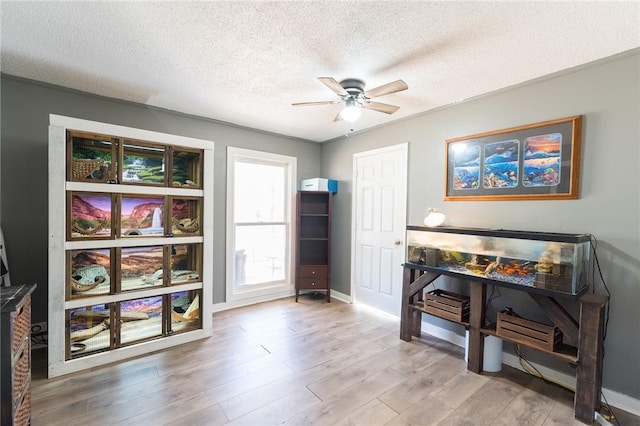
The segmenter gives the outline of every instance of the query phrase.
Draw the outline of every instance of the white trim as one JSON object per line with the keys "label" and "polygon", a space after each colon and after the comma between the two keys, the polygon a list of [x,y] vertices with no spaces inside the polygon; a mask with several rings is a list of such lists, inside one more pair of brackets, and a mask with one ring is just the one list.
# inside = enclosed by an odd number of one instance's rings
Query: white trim
{"label": "white trim", "polygon": [[[225,250],[226,266],[226,302],[221,305],[226,306],[244,306],[293,294],[295,270],[294,258],[295,224],[293,219],[295,215],[295,202],[297,173],[297,157],[233,147],[227,147],[227,180],[226,203],[226,246]],[[289,192],[285,212],[285,223],[288,234],[287,250],[286,257],[287,271],[284,282],[267,283],[248,286],[241,288],[235,287],[235,278],[236,272],[234,230],[235,225],[234,218],[234,175],[235,171],[234,164],[239,159],[243,159],[271,164],[277,163],[286,164],[287,170],[286,183]]]}
{"label": "white trim", "polygon": [[116,240],[88,240],[67,241],[63,243],[66,250],[75,250],[91,248],[95,249],[115,247],[135,247],[152,246],[170,244],[193,244],[202,243],[206,240],[201,236],[181,237],[139,237],[123,237]]}
{"label": "white trim", "polygon": [[[640,417],[640,400],[613,390],[602,388],[602,392],[611,406],[618,408]],[[464,348],[466,344],[465,337],[451,331],[423,321],[421,322],[422,332]],[[544,376],[565,386],[575,389],[576,383],[576,378],[563,372],[557,371],[536,363],[532,362],[530,363]],[[503,364],[524,371],[517,356],[503,351]]]}
{"label": "white trim", "polygon": [[131,195],[131,194],[152,195],[169,195],[187,197],[203,197],[203,190],[199,189],[144,186],[135,186],[127,184],[117,185],[102,183],[70,182],[66,182],[66,189],[69,191],[80,191],[112,193],[117,193]]}
{"label": "white trim", "polygon": [[214,145],[213,141],[198,139],[177,135],[169,134],[117,125],[92,121],[70,117],[53,114],[50,114],[50,126],[83,131],[92,132],[133,139],[148,141],[160,142],[167,145],[176,145],[185,147],[205,149],[212,149]]}
{"label": "white trim", "polygon": [[351,298],[351,296],[337,291],[333,289],[331,289],[331,299],[335,299],[342,302],[347,303],[352,303]]}
{"label": "white trim", "polygon": [[351,214],[351,261],[350,268],[351,272],[350,279],[350,303],[356,303],[355,290],[356,281],[355,277],[356,271],[355,263],[356,249],[356,229],[355,222],[357,206],[357,195],[356,191],[357,185],[357,163],[358,159],[368,156],[395,151],[397,150],[402,151],[404,155],[405,173],[404,200],[404,207],[403,211],[404,223],[403,229],[406,229],[407,221],[407,210],[408,182],[405,181],[408,179],[408,143],[403,143],[376,149],[353,154],[352,165],[352,176],[353,188],[351,202],[352,207]]}
{"label": "white trim", "polygon": [[[213,312],[215,313],[237,308],[280,299],[292,297],[296,294],[292,291],[286,291],[288,292],[283,292],[266,296],[254,297],[254,298],[228,302],[217,303],[213,305]],[[331,290],[331,298],[345,303],[350,303],[350,296],[343,293]]]}
{"label": "white trim", "polygon": [[203,282],[197,282],[179,285],[165,286],[160,286],[139,290],[133,290],[115,294],[98,295],[90,297],[86,297],[78,299],[73,299],[65,302],[65,309],[74,309],[99,304],[103,304],[119,302],[144,298],[192,290],[197,290],[203,288]]}
{"label": "white trim", "polygon": [[[94,367],[124,360],[137,356],[150,354],[152,352],[198,340],[200,340],[211,337],[211,329],[201,329],[192,331],[168,336],[153,340],[138,343],[105,352],[98,353],[60,363],[53,363],[49,361],[48,377],[51,378]],[[49,349],[53,342],[49,336]]]}

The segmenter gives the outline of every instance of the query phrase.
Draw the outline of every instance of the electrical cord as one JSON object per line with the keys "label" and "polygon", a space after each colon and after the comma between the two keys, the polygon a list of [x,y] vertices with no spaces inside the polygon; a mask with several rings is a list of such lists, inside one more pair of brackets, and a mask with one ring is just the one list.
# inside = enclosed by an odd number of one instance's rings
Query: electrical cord
{"label": "electrical cord", "polygon": [[594,262],[592,263],[591,280],[593,285],[592,288],[592,292],[595,293],[595,271],[597,266],[598,274],[604,288],[609,298],[606,304],[605,313],[605,317],[603,335],[603,343],[606,339],[609,319],[610,307],[611,293],[609,289],[603,276],[599,261],[597,254],[597,248],[598,242],[595,236],[591,234],[588,234],[590,238],[590,244],[594,258]]}
{"label": "electrical cord", "polygon": [[47,335],[44,331],[39,333],[31,334],[31,341],[32,345],[39,345],[37,344],[44,345],[48,345],[48,340]]}
{"label": "electrical cord", "polygon": [[[520,365],[524,371],[528,374],[541,379],[547,383],[555,385],[571,392],[575,394],[575,389],[546,377],[522,354],[522,350],[519,344],[513,343],[515,353],[518,357]],[[615,415],[604,394],[601,392],[602,399],[604,400],[603,406],[608,414],[600,414],[608,421],[613,420],[619,426],[621,425],[618,419]]]}
{"label": "electrical cord", "polygon": [[501,294],[497,286],[493,285],[492,284],[491,294],[490,292],[489,296],[486,301],[485,310],[485,319],[489,325],[493,323],[490,318],[486,317],[491,307],[491,305],[493,301],[501,296]]}

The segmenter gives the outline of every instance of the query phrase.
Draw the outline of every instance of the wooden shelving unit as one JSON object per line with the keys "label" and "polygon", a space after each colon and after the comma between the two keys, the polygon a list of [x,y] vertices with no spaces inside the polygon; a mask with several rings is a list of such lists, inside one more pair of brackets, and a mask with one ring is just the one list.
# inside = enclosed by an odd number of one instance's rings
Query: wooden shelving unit
{"label": "wooden shelving unit", "polygon": [[331,271],[331,230],[332,196],[331,192],[317,191],[299,191],[297,195],[297,226],[295,298],[297,303],[300,291],[319,291],[326,292],[327,301],[330,302],[330,295],[331,285],[330,281]]}
{"label": "wooden shelving unit", "polygon": [[[556,326],[562,330],[566,343],[557,351],[546,350],[533,346],[526,340],[507,338],[497,333],[495,328],[485,325],[486,293],[486,282],[466,276],[470,287],[470,309],[469,322],[457,321],[442,317],[441,318],[464,326],[469,330],[468,369],[479,374],[483,371],[484,335],[492,335],[511,342],[534,348],[569,363],[577,365],[577,380],[574,407],[575,419],[587,424],[592,424],[595,412],[600,408],[600,399],[602,383],[604,308],[608,300],[607,296],[588,293],[582,295],[577,300],[580,305],[580,318],[576,321],[554,297],[527,292]],[[421,333],[421,315],[427,313],[423,307],[423,296],[425,289],[442,275],[432,268],[406,263],[404,269],[400,338],[409,342],[413,336],[419,337]],[[518,288],[514,286],[513,289],[527,291],[526,287]]]}
{"label": "wooden shelving unit", "polygon": [[58,116],[51,116],[49,145],[49,376],[53,377],[208,337],[211,326],[212,272],[203,260],[212,257],[213,185],[213,142]]}

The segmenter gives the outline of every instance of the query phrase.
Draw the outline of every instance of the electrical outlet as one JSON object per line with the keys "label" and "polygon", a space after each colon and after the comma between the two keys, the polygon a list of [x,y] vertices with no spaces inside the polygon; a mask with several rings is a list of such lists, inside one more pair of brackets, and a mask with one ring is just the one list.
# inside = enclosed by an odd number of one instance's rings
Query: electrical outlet
{"label": "electrical outlet", "polygon": [[47,326],[47,322],[38,322],[40,323],[35,323],[31,325],[31,334],[33,335],[47,333],[48,329]]}

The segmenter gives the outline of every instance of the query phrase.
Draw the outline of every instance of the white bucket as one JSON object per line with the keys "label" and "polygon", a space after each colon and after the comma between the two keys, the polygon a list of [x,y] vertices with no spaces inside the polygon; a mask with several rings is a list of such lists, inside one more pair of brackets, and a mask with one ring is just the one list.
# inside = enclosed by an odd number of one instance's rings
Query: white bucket
{"label": "white bucket", "polygon": [[[483,366],[483,371],[488,372],[498,372],[502,370],[503,340],[494,336],[485,335],[484,343]],[[469,343],[469,331],[466,329],[465,352],[465,361],[468,361]]]}

